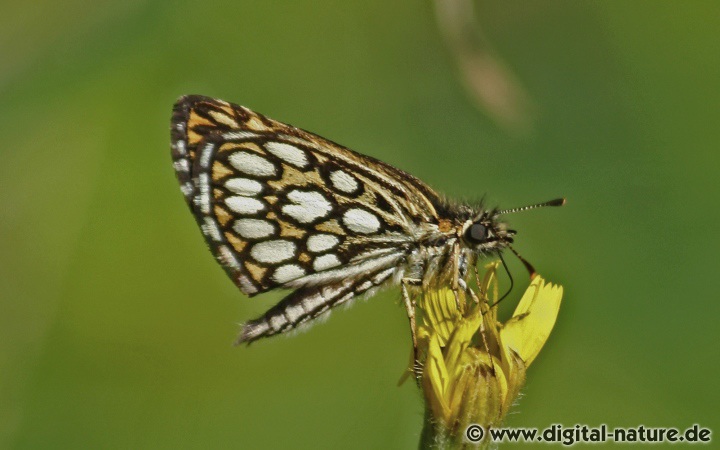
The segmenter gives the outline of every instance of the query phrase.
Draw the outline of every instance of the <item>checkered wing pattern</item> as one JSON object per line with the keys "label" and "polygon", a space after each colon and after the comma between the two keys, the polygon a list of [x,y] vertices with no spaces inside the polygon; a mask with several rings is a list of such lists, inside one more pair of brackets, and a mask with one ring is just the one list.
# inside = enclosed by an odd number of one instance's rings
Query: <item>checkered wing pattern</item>
{"label": "checkered wing pattern", "polygon": [[389,281],[407,255],[417,248],[419,238],[427,227],[438,223],[438,205],[443,204],[437,194],[417,178],[382,162],[360,154],[313,134],[267,118],[244,107],[201,96],[181,97],[174,107],[171,132],[174,167],[184,195],[213,254],[242,292],[250,296],[279,287],[295,290],[262,317],[244,325],[238,342],[248,342],[294,328],[359,295],[368,294]]}

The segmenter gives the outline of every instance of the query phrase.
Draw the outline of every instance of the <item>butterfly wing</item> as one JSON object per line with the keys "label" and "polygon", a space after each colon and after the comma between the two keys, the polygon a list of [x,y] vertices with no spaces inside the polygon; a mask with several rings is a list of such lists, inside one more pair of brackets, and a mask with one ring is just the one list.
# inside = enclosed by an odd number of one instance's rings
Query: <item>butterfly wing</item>
{"label": "butterfly wing", "polygon": [[[251,296],[277,287],[298,289],[266,315],[266,330],[261,334],[258,327],[243,340],[274,333],[316,316],[323,310],[384,283],[407,255],[417,247],[417,240],[427,227],[438,223],[437,206],[443,204],[435,192],[417,178],[375,159],[360,154],[313,134],[267,118],[244,107],[201,96],[188,96],[180,98],[173,110],[171,134],[174,167],[184,195],[213,254],[243,293]],[[287,316],[293,306],[302,308]],[[270,314],[280,307],[284,314]],[[271,328],[270,317],[278,317]]]}

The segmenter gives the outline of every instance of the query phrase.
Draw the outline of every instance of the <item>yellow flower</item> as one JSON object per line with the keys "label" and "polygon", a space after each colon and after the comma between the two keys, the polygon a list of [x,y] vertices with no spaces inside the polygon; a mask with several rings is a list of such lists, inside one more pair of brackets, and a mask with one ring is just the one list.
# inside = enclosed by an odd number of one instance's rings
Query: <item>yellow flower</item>
{"label": "yellow flower", "polygon": [[447,288],[426,292],[418,303],[420,319],[417,326],[418,343],[422,373],[421,383],[426,401],[426,426],[421,447],[442,448],[466,445],[463,434],[470,424],[479,424],[485,429],[499,425],[516,399],[525,381],[525,371],[537,356],[552,330],[558,313],[563,292],[562,286],[546,283],[542,277],[535,275],[511,318],[503,324],[497,321],[497,309],[489,306],[490,293],[496,302],[497,294],[496,262],[489,264],[480,288],[479,303],[461,294],[458,302],[451,289]]}

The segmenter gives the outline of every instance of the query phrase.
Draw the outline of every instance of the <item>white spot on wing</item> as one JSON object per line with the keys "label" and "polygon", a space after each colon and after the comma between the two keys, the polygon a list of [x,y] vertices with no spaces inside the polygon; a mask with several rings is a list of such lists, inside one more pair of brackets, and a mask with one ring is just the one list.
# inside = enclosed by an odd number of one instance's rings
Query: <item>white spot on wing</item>
{"label": "white spot on wing", "polygon": [[256,154],[246,153],[248,152],[239,151],[230,155],[228,159],[232,166],[244,173],[255,176],[262,177],[272,176],[276,174],[276,168],[270,161]]}
{"label": "white spot on wing", "polygon": [[274,315],[269,318],[269,323],[271,327],[272,328],[277,332],[281,331],[283,327],[287,324],[287,320],[281,315]]}
{"label": "white spot on wing", "polygon": [[256,138],[260,136],[256,133],[245,131],[234,131],[228,132],[223,134],[223,138],[227,140],[242,140],[252,138]]}
{"label": "white spot on wing", "polygon": [[225,187],[229,190],[237,194],[245,196],[254,196],[261,192],[262,188],[262,184],[255,180],[243,178],[230,178],[225,183]]}
{"label": "white spot on wing", "polygon": [[374,284],[378,284],[392,275],[396,269],[397,268],[394,267],[387,269],[379,273],[373,277]]}
{"label": "white spot on wing", "polygon": [[310,296],[303,298],[301,303],[306,311],[310,312],[315,310],[319,308],[324,304],[326,300],[323,294],[318,294]]}
{"label": "white spot on wing", "polygon": [[349,174],[341,170],[337,170],[330,174],[330,180],[334,187],[338,190],[342,192],[348,193],[352,193],[358,190],[359,186],[358,181],[353,177]]}
{"label": "white spot on wing", "polygon": [[218,258],[221,263],[226,266],[230,267],[234,269],[239,269],[240,267],[238,261],[230,250],[226,245],[222,245],[218,247],[219,254]]}
{"label": "white spot on wing", "polygon": [[331,234],[316,234],[310,236],[307,240],[307,247],[308,251],[315,253],[320,253],[331,249],[339,243],[339,239],[335,236]]}
{"label": "white spot on wing", "polygon": [[240,274],[237,279],[240,285],[241,290],[245,293],[248,294],[256,293],[258,291],[257,290],[247,276]]}
{"label": "white spot on wing", "polygon": [[292,304],[287,306],[284,310],[284,315],[287,316],[290,321],[293,325],[297,324],[299,320],[305,313],[301,303],[297,304]]}
{"label": "white spot on wing", "polygon": [[375,215],[365,210],[354,208],[345,212],[343,219],[344,224],[351,230],[358,233],[367,234],[377,232],[380,228],[380,221]]}
{"label": "white spot on wing", "polygon": [[273,224],[265,220],[248,218],[244,218],[235,221],[233,225],[233,230],[246,239],[256,239],[270,236],[275,230]]}
{"label": "white spot on wing", "polygon": [[283,205],[282,209],[283,213],[288,215],[301,223],[309,223],[315,220],[326,216],[331,211],[332,207],[330,203],[323,195],[316,191],[306,192],[297,190],[293,190],[288,194],[287,198],[295,204]]}
{"label": "white spot on wing", "polygon": [[201,167],[206,168],[209,166],[212,155],[214,151],[214,147],[215,147],[214,143],[208,143],[201,149],[200,163]]}
{"label": "white spot on wing", "polygon": [[340,262],[336,255],[332,254],[326,254],[328,255],[323,255],[316,258],[313,264],[313,268],[317,271],[321,271],[327,269],[340,265]]}
{"label": "white spot on wing", "polygon": [[194,190],[192,183],[188,182],[184,183],[186,184],[181,185],[181,189],[182,193],[186,196],[188,196],[192,194]]}
{"label": "white spot on wing", "polygon": [[[176,149],[179,154],[182,155],[186,155],[187,151],[186,150],[185,141],[181,140],[176,142]],[[182,131],[182,126],[178,126],[178,130]],[[180,125],[182,124],[177,124]]]}
{"label": "white spot on wing", "polygon": [[298,278],[305,275],[305,270],[301,267],[295,264],[287,264],[277,268],[273,274],[272,279],[278,283],[284,283],[291,280]]}
{"label": "white spot on wing", "polygon": [[174,164],[173,163],[175,170],[179,172],[188,172],[189,170],[189,165],[187,159],[182,159],[175,161]]}
{"label": "white spot on wing", "polygon": [[264,209],[264,204],[260,201],[254,198],[247,197],[233,196],[225,199],[225,203],[231,210],[240,214],[254,214]]}
{"label": "white spot on wing", "polygon": [[251,256],[257,261],[262,263],[275,264],[292,258],[294,255],[296,247],[293,242],[286,240],[271,240],[269,241],[259,242],[253,246],[250,252]]}
{"label": "white spot on wing", "polygon": [[201,226],[201,229],[204,234],[209,237],[216,242],[220,242],[222,239],[217,223],[213,219],[209,217],[205,217],[204,222]]}
{"label": "white spot on wing", "polygon": [[196,203],[200,206],[201,210],[204,214],[210,214],[210,186],[209,175],[206,173],[201,173],[198,178],[198,185],[200,193],[196,198]]}
{"label": "white spot on wing", "polygon": [[269,142],[265,144],[266,150],[277,157],[288,163],[300,168],[305,168],[308,164],[307,156],[304,151],[292,145],[276,142]]}
{"label": "white spot on wing", "polygon": [[237,128],[238,126],[237,122],[233,119],[227,115],[219,112],[211,110],[209,113],[213,119],[217,122],[228,126],[232,128]]}

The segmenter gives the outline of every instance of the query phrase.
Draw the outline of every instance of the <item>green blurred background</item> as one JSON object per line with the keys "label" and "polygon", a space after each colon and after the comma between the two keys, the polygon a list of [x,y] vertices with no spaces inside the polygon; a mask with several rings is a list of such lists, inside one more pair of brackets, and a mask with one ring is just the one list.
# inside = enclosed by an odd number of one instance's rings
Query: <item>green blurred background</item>
{"label": "green blurred background", "polygon": [[[416,448],[422,424],[422,397],[412,383],[395,386],[409,359],[408,324],[396,288],[333,315],[328,322],[294,338],[274,338],[245,349],[231,347],[240,322],[259,315],[283,295],[280,291],[249,300],[239,293],[213,260],[181,196],[170,162],[168,125],[172,103],[182,94],[197,93],[226,99],[309,130],[410,171],[447,195],[472,199],[483,196],[505,208],[567,195],[569,206],[514,215],[510,223],[520,231],[516,246],[546,277],[565,286],[566,294],[554,334],[530,372],[525,394],[508,425],[545,427],[553,423],[626,426],[689,426],[695,423],[718,430],[719,302],[711,287],[717,282],[720,113],[720,9],[717,2],[480,1],[475,4],[480,31],[528,99],[524,126],[504,122],[490,109],[478,108],[439,26],[434,5],[428,1],[282,2],[16,1],[4,1],[0,21],[0,155],[0,448]],[[523,274],[518,261],[510,261],[515,273]]]}

